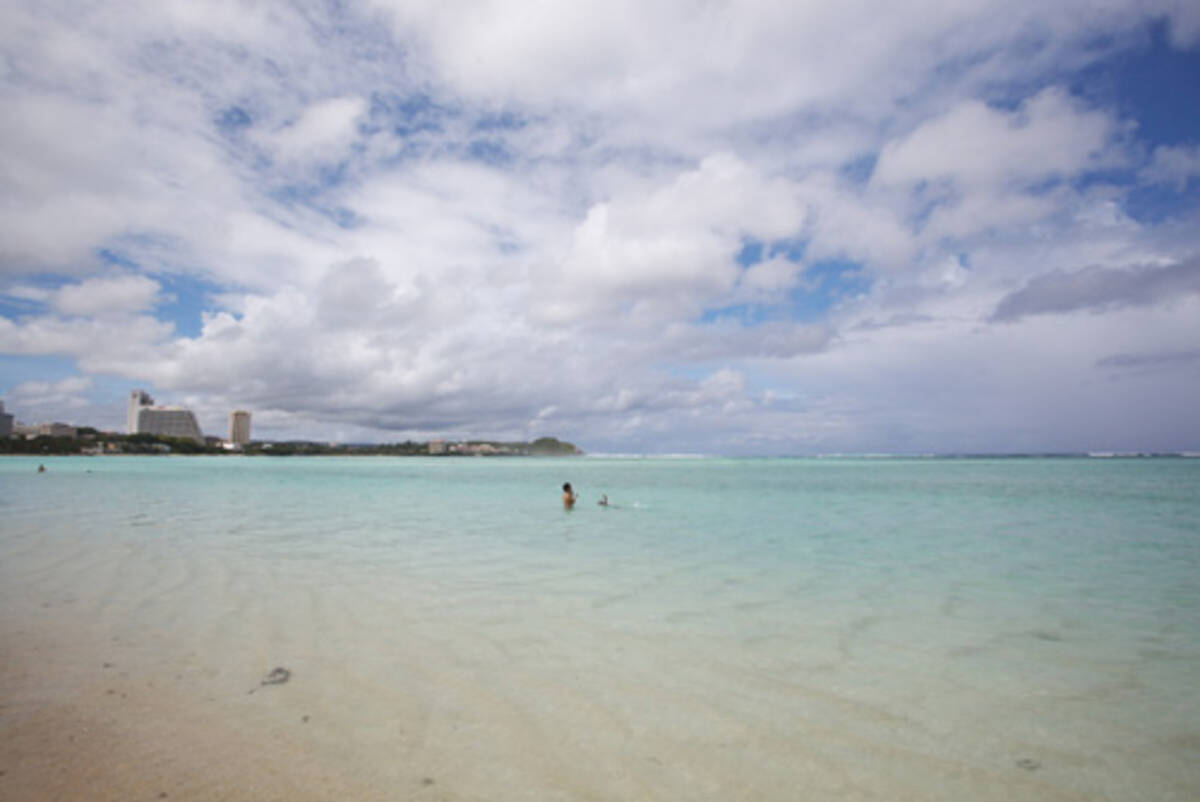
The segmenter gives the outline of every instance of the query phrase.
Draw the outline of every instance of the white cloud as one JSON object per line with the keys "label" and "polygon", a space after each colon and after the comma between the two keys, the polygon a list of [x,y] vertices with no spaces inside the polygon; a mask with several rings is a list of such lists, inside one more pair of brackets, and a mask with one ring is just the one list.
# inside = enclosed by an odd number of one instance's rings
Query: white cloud
{"label": "white cloud", "polygon": [[734,259],[745,237],[773,241],[799,232],[806,212],[795,186],[784,180],[766,178],[732,154],[718,153],[705,158],[695,169],[686,170],[667,182],[638,187],[592,206],[575,230],[561,270],[551,269],[545,275],[540,307],[547,319],[565,322],[587,315],[609,316],[619,312],[650,320],[696,315],[708,304],[719,303],[733,292],[740,273]]}
{"label": "white cloud", "polygon": [[778,299],[781,294],[786,292],[797,285],[801,268],[795,262],[779,257],[775,257],[752,265],[743,272],[739,285],[736,300],[740,302],[770,302]]}
{"label": "white cloud", "polygon": [[40,316],[17,322],[0,317],[0,352],[27,356],[50,355],[64,355],[76,358],[84,370],[136,376],[148,366],[170,355],[165,345],[173,333],[173,325],[145,316],[124,317],[116,321],[91,318],[62,318],[51,316]]}
{"label": "white cloud", "polygon": [[999,230],[1009,230],[1025,225],[1035,224],[1050,219],[1070,202],[1061,191],[1032,194],[1026,193],[985,190],[961,195],[953,200],[939,204],[933,208],[921,229],[921,239],[927,242],[936,242],[944,238],[962,239],[984,232]]}
{"label": "white cloud", "polygon": [[92,278],[79,283],[63,286],[54,292],[50,300],[54,309],[64,315],[105,317],[143,311],[153,308],[159,300],[160,284],[149,277],[134,275],[119,275],[108,277]]}
{"label": "white cloud", "polygon": [[1200,176],[1200,145],[1194,146],[1159,146],[1154,151],[1151,163],[1142,172],[1143,178],[1152,182],[1169,184],[1182,191],[1191,180]]}
{"label": "white cloud", "polygon": [[[496,0],[431,4],[412,0],[373,0],[398,37],[416,42],[416,51],[437,76],[468,97],[531,104],[545,108],[566,104],[596,113],[650,120],[669,131],[773,118],[802,109],[850,108],[876,114],[926,89],[932,71],[947,63],[959,68],[944,80],[968,82],[1022,77],[1091,38],[1132,24],[1141,14],[1171,14],[1178,21],[1195,17],[1170,0],[1133,8],[1120,2],[1100,7],[1085,0],[1068,0],[1054,4],[989,0],[968,5],[937,0],[899,6],[859,1],[832,5],[814,0],[786,3],[755,0],[698,4],[682,0],[584,2],[552,5],[525,5]],[[1008,49],[1012,42],[1041,38],[1044,48]]]}
{"label": "white cloud", "polygon": [[57,381],[25,381],[5,390],[7,410],[11,413],[16,412],[21,420],[26,423],[70,420],[75,415],[88,409],[90,403],[85,393],[94,385],[89,377],[74,376]]}
{"label": "white cloud", "polygon": [[258,140],[274,150],[285,160],[299,160],[304,159],[324,162],[335,161],[343,156],[347,147],[357,140],[357,126],[368,108],[367,100],[357,97],[329,98],[313,104],[303,110],[298,118],[289,122],[277,130],[257,135]]}
{"label": "white cloud", "polygon": [[[833,427],[812,437],[812,450],[871,450],[871,443],[890,442],[893,450],[922,452],[936,442],[939,449],[955,451],[1124,450],[1139,442],[1165,449],[1197,435],[1196,423],[1179,415],[1184,398],[1195,398],[1193,362],[1161,364],[1161,373],[1125,376],[1118,386],[1095,363],[1114,353],[1179,353],[1198,329],[1189,319],[1200,307],[1194,296],[1168,308],[1130,308],[1111,315],[1080,317],[1068,326],[1051,317],[1031,319],[1014,326],[981,327],[976,320],[930,319],[890,328],[847,333],[840,347],[799,361],[778,363],[758,381],[802,390],[801,409],[831,423],[844,419],[850,428]],[[1137,410],[1137,429],[1129,424],[1130,409]],[[1170,386],[1173,397],[1160,392]]]}
{"label": "white cloud", "polygon": [[966,100],[947,113],[924,124],[899,141],[888,143],[882,150],[873,180],[885,184],[949,181],[968,190],[981,186],[1020,185],[1052,178],[1070,177],[1086,169],[1105,165],[1111,158],[1105,147],[1116,129],[1109,115],[1084,109],[1059,89],[1047,89],[1023,103],[1019,109],[1009,112],[995,109],[977,100]]}
{"label": "white cloud", "polygon": [[3,294],[11,298],[42,304],[49,300],[52,295],[52,291],[45,288],[26,285],[13,285],[4,289]]}
{"label": "white cloud", "polygon": [[[1075,70],[1144,39],[1146,21],[1167,12],[1175,42],[1194,39],[1196,13],[1176,3],[1005,2],[905,4],[616,2],[563,4],[368,2],[305,8],[282,2],[165,2],[98,8],[53,2],[13,4],[0,37],[1,262],[17,312],[0,318],[0,352],[73,358],[83,370],[146,382],[213,412],[244,405],[279,433],[348,432],[358,439],[416,434],[564,435],[597,447],[738,450],[803,450],[929,441],[1005,445],[1005,438],[1086,429],[1066,411],[1086,401],[1096,365],[1113,354],[1138,354],[1158,378],[1121,374],[1120,400],[1150,398],[1154,380],[1186,392],[1184,354],[1200,333],[1184,312],[1193,299],[1103,311],[1062,337],[1041,317],[1023,316],[994,331],[988,319],[1001,300],[1052,275],[1187,263],[1200,251],[1200,235],[1181,219],[1148,225],[1126,210],[1127,185],[1077,179],[1147,152],[1132,121],[1062,90]],[[190,278],[212,287],[197,335],[184,336],[147,313]],[[1143,180],[1177,184],[1198,173],[1191,146],[1155,150]],[[737,258],[748,243],[762,244],[764,259],[746,268]],[[834,259],[861,269],[821,271]]]}
{"label": "white cloud", "polygon": [[904,203],[853,186],[828,172],[820,172],[809,176],[801,182],[801,192],[809,210],[808,225],[805,232],[811,237],[806,255],[809,260],[846,259],[866,262],[871,268],[890,272],[910,268],[920,243],[903,218]]}

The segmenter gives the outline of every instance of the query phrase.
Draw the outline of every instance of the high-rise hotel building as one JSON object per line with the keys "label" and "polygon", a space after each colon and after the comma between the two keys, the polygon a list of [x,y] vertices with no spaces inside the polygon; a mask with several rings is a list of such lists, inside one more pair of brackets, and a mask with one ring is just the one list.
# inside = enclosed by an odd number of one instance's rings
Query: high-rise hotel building
{"label": "high-rise hotel building", "polygon": [[229,442],[235,445],[244,446],[250,442],[250,420],[251,416],[248,411],[240,410],[236,410],[230,413],[229,422]]}
{"label": "high-rise hotel building", "polygon": [[133,390],[130,394],[127,410],[127,424],[129,434],[152,434],[161,436],[189,438],[203,444],[204,438],[193,413],[184,407],[155,405],[153,398],[143,390]]}

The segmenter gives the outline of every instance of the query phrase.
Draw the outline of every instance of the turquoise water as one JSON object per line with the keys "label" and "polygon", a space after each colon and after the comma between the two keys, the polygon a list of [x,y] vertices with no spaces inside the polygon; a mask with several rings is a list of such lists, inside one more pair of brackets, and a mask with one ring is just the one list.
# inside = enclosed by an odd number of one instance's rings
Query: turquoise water
{"label": "turquoise water", "polygon": [[[811,798],[982,798],[1200,799],[1200,459],[680,459],[52,458],[39,476],[34,459],[0,459],[2,598],[10,611],[64,602],[96,631],[128,639],[154,634],[136,655],[146,666],[185,658],[229,678],[284,659],[326,679],[306,701],[335,711],[344,738],[378,725],[380,709],[355,696],[355,684],[405,689],[398,706],[455,722],[426,735],[420,754],[442,756],[466,793],[483,765],[512,773],[525,798],[790,798],[802,786]],[[582,498],[574,512],[561,510],[561,482],[570,480]],[[416,664],[421,678],[392,679],[398,666]],[[529,754],[554,754],[553,770]]]}

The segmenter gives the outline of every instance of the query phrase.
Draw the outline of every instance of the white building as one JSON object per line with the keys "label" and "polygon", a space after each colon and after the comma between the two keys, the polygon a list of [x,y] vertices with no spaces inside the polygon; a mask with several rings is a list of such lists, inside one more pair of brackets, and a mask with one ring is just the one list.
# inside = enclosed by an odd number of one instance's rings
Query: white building
{"label": "white building", "polygon": [[229,426],[229,442],[235,445],[244,446],[250,442],[250,426],[251,416],[248,411],[240,410],[236,410],[230,413]]}
{"label": "white building", "polygon": [[132,390],[127,405],[127,433],[132,434],[138,433],[138,422],[139,414],[142,408],[153,406],[154,402],[153,398],[142,390]]}
{"label": "white building", "polygon": [[148,434],[171,437],[191,438],[200,444],[204,442],[203,435],[192,412],[184,407],[155,405],[153,398],[141,390],[133,390],[130,395],[127,412],[127,421],[130,434]]}

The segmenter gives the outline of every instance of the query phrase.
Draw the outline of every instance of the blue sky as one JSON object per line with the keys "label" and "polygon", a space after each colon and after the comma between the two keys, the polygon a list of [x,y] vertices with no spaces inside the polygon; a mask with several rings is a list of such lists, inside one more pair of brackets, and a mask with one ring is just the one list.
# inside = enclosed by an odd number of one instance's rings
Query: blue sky
{"label": "blue sky", "polygon": [[363,441],[561,435],[590,451],[785,454],[848,452],[1200,450],[1200,128],[1200,12],[1177,2],[941,3],[587,2],[548,7],[506,2],[186,3],[8,2],[0,42],[0,203],[0,399],[23,422],[59,420],[119,430],[131,387],[195,409],[206,432],[221,435],[230,409],[252,409],[256,437]]}

